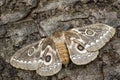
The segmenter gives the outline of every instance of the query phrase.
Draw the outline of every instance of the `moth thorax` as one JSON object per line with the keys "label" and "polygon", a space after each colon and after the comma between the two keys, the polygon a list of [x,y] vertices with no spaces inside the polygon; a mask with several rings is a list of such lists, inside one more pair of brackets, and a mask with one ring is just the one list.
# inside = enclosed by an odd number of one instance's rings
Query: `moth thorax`
{"label": "moth thorax", "polygon": [[58,42],[60,43],[56,43],[56,47],[57,47],[60,58],[61,59],[63,64],[64,64],[66,67],[69,62],[69,56],[67,48],[65,43],[63,42]]}

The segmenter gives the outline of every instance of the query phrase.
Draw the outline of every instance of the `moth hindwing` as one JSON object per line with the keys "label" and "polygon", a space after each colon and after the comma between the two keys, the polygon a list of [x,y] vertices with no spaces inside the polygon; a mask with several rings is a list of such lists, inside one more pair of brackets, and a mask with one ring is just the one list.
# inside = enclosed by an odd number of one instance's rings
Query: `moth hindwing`
{"label": "moth hindwing", "polygon": [[62,64],[67,65],[68,65],[69,61],[69,56],[71,60],[71,61],[77,65],[84,65],[92,61],[96,58],[99,53],[99,49],[101,49],[112,37],[115,33],[115,29],[112,27],[105,24],[97,23],[98,24],[94,24],[83,27],[78,28],[74,28],[70,30],[61,32],[56,32],[53,35],[46,38],[41,39],[40,41],[33,43],[27,46],[22,48],[15,53],[11,58],[10,62],[14,67],[23,69],[28,70],[36,70],[37,73],[42,76],[49,76],[53,75],[57,73],[61,70],[62,66]]}

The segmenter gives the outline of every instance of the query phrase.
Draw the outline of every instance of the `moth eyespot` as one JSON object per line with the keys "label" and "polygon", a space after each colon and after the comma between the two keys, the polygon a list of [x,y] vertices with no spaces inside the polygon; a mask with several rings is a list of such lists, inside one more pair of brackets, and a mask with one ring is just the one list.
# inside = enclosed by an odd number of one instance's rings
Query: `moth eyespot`
{"label": "moth eyespot", "polygon": [[86,29],[85,32],[86,35],[90,36],[94,36],[95,34],[95,32],[94,31],[90,29]]}
{"label": "moth eyespot", "polygon": [[32,56],[34,51],[34,48],[30,48],[28,51],[28,56]]}
{"label": "moth eyespot", "polygon": [[51,53],[47,53],[47,54],[44,58],[45,65],[50,65],[52,61],[52,54]]}
{"label": "moth eyespot", "polygon": [[78,46],[77,44],[77,49],[81,51],[85,49],[84,48],[83,46],[79,44]]}
{"label": "moth eyespot", "polygon": [[48,54],[45,58],[45,59],[46,62],[50,62],[51,58],[50,54],[49,56]]}

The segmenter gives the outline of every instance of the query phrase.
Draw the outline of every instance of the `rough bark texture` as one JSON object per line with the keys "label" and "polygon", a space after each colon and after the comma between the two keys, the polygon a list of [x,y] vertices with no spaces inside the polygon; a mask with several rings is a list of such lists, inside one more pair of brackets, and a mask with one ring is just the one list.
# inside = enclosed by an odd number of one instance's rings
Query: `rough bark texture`
{"label": "rough bark texture", "polygon": [[[120,80],[120,0],[0,0],[0,80]],[[96,60],[86,65],[82,66],[78,66],[70,62],[67,68],[63,67],[61,71],[55,75],[50,77],[42,77],[39,75],[34,71],[27,71],[19,69],[17,69],[11,66],[9,62],[11,57],[15,52],[16,51],[22,47],[33,42],[40,40],[42,37],[51,35],[54,32],[58,30],[66,30],[72,27],[77,27],[84,26],[89,24],[98,23],[96,22],[104,23],[114,27],[117,31],[115,35],[110,42],[105,45],[101,50],[100,48],[100,53]]]}

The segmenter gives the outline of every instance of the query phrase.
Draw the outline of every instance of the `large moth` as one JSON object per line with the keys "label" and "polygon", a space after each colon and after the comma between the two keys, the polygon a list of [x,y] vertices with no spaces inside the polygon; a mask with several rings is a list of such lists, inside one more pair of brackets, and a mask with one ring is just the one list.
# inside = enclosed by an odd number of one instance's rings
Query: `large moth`
{"label": "large moth", "polygon": [[72,62],[77,65],[84,65],[91,62],[92,61],[96,58],[99,53],[99,49],[100,49],[112,38],[115,33],[115,29],[112,27],[105,24],[97,23],[98,24],[94,24],[83,27],[78,28],[74,28],[67,31],[57,32],[56,31],[53,35],[46,38],[44,38],[37,42],[31,44],[27,46],[22,48],[15,53],[11,58],[10,62],[14,67],[23,69],[28,70],[36,70],[37,73],[42,76],[49,76],[53,75],[57,73],[61,70],[63,63],[66,67],[68,65],[69,61],[70,58]]}

